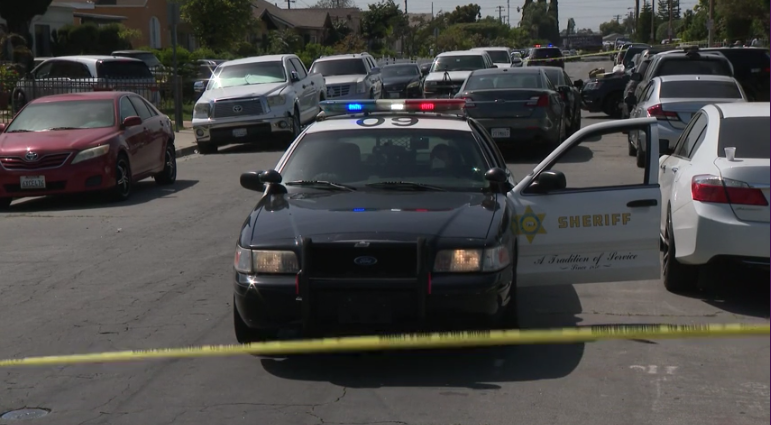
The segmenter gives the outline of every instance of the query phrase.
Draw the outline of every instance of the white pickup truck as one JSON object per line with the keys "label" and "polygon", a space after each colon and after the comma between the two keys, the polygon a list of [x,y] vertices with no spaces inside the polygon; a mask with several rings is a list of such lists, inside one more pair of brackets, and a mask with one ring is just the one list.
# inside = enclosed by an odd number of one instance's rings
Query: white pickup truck
{"label": "white pickup truck", "polygon": [[320,111],[319,102],[326,98],[326,88],[324,78],[319,74],[310,74],[297,56],[292,54],[245,58],[226,62],[219,65],[203,93],[196,103],[193,112],[193,127],[199,152],[203,154],[215,153],[220,145],[239,143],[259,143],[267,141],[273,136],[281,136],[293,140],[300,132],[303,125],[313,122]]}

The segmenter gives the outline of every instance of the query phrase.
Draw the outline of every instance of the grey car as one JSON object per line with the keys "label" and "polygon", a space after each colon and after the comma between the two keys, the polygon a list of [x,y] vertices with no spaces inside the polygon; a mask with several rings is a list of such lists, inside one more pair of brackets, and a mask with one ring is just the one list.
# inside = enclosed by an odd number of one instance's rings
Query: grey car
{"label": "grey car", "polygon": [[[658,121],[658,135],[660,141],[668,141],[670,148],[672,148],[694,114],[707,104],[737,102],[747,102],[747,97],[738,81],[732,77],[716,75],[673,75],[661,77],[654,77],[642,89],[641,99],[628,99],[635,105],[630,112],[630,118],[656,117]],[[637,156],[637,167],[645,167],[645,154],[639,146],[637,134],[631,133],[628,135],[629,147],[629,156]]]}
{"label": "grey car", "polygon": [[566,136],[569,119],[564,113],[566,107],[560,93],[564,89],[555,87],[542,67],[525,67],[521,68],[493,68],[473,71],[462,86],[455,98],[466,99],[467,114],[479,122],[501,146],[534,143],[554,147],[563,141]]}

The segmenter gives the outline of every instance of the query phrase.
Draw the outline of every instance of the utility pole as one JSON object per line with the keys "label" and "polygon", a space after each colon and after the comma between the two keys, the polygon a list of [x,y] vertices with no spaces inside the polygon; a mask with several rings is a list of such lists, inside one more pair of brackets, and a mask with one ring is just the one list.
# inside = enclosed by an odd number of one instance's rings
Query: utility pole
{"label": "utility pole", "polygon": [[640,7],[640,0],[635,0],[634,22],[635,27],[634,29],[636,33],[638,26],[639,13]]}
{"label": "utility pole", "polygon": [[708,47],[711,47],[713,43],[713,34],[714,22],[713,18],[714,10],[714,0],[710,0],[709,3],[709,16],[707,24],[708,30]]}
{"label": "utility pole", "polygon": [[650,35],[649,42],[654,44],[655,40],[656,19],[655,10],[655,1],[651,0],[651,22]]}
{"label": "utility pole", "polygon": [[496,9],[498,11],[499,15],[499,22],[502,23],[502,16],[503,6],[497,6]]}
{"label": "utility pole", "polygon": [[668,0],[668,7],[669,11],[668,18],[668,42],[671,44],[673,36],[673,28],[672,24],[673,16],[673,4],[672,0]]}
{"label": "utility pole", "polygon": [[287,9],[291,9],[291,3],[293,3],[296,1],[294,0],[286,0],[287,5]]}
{"label": "utility pole", "polygon": [[408,12],[408,1],[406,0],[404,0],[404,10],[405,16]]}
{"label": "utility pole", "polygon": [[616,21],[616,23],[619,23],[622,16],[623,15],[614,15],[614,17]]}
{"label": "utility pole", "polygon": [[434,4],[435,3],[431,2],[431,9],[432,21],[434,18]]}
{"label": "utility pole", "polygon": [[510,19],[510,0],[507,0],[507,7],[506,5],[507,10],[506,23],[508,26],[511,26]]}

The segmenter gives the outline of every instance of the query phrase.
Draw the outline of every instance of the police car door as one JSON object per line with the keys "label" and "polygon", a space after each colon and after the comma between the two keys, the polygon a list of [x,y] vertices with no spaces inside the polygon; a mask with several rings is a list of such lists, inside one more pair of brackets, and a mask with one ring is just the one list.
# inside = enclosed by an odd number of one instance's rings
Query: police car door
{"label": "police car door", "polygon": [[[658,181],[658,138],[656,121],[653,117],[600,123],[581,129],[559,146],[509,193],[517,214],[512,223],[512,230],[517,233],[518,245],[517,277],[519,286],[531,286],[658,279],[660,275],[659,238],[661,196]],[[641,142],[648,143],[646,169],[636,169],[633,159],[625,155],[624,132],[641,131]],[[609,158],[606,153],[613,149],[623,151]]]}

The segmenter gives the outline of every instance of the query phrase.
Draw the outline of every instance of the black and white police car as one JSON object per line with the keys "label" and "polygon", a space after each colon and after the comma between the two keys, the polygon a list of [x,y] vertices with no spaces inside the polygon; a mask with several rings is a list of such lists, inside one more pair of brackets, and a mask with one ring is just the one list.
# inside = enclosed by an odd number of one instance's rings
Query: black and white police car
{"label": "black and white police car", "polygon": [[318,121],[304,130],[287,150],[274,169],[241,174],[241,186],[261,193],[256,206],[243,224],[235,251],[234,323],[237,340],[242,343],[274,339],[280,329],[301,327],[306,336],[330,330],[357,329],[363,324],[368,331],[402,330],[449,317],[481,317],[503,326],[516,327],[516,288],[521,286],[627,281],[660,277],[659,241],[660,199],[657,168],[647,168],[645,184],[584,189],[570,187],[570,177],[550,167],[569,150],[609,132],[641,130],[648,134],[649,158],[658,158],[657,120],[647,118],[600,123],[578,131],[520,181],[514,180],[496,144],[484,128],[464,113],[465,100],[395,100],[325,101]]}

